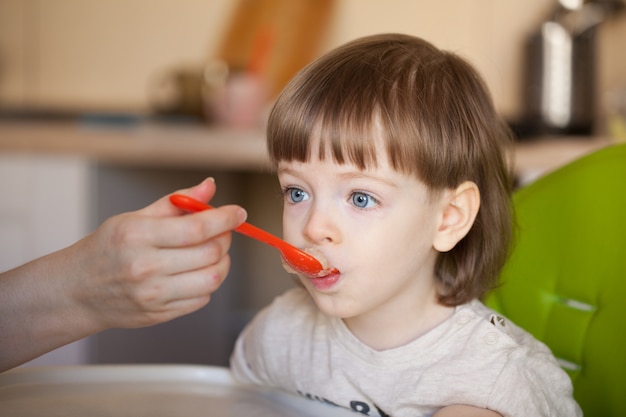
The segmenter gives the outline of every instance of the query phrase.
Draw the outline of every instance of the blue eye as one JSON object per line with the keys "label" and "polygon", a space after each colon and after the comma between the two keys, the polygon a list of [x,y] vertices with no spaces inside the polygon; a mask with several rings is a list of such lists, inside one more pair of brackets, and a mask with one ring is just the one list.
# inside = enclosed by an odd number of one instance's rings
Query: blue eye
{"label": "blue eye", "polygon": [[351,196],[351,200],[353,205],[359,208],[370,208],[378,204],[378,202],[375,198],[368,194],[361,192],[354,192]]}
{"label": "blue eye", "polygon": [[308,199],[308,196],[306,192],[298,188],[292,187],[286,189],[285,193],[290,202],[297,203]]}

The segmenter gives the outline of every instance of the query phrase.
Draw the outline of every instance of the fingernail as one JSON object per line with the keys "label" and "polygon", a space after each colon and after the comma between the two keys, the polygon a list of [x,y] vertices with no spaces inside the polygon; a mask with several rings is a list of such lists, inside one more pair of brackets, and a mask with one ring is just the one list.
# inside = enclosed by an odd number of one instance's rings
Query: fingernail
{"label": "fingernail", "polygon": [[208,177],[207,180],[212,182],[215,183],[215,179],[212,177]]}
{"label": "fingernail", "polygon": [[247,220],[247,213],[245,209],[241,208],[240,207],[237,211],[238,220],[242,223]]}

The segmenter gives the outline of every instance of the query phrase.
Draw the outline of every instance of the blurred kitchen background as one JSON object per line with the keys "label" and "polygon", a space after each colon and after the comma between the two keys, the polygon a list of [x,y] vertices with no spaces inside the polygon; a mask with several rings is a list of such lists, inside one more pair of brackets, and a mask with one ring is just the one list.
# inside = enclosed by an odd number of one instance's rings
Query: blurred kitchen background
{"label": "blurred kitchen background", "polygon": [[[523,182],[591,150],[626,138],[624,119],[626,108],[626,18],[623,1],[529,0],[521,1],[473,0],[0,0],[0,271],[75,242],[111,215],[145,206],[161,196],[210,176],[217,178],[218,192],[214,204],[239,203],[249,209],[250,221],[280,235],[281,196],[265,157],[263,122],[273,98],[292,74],[316,56],[358,36],[382,32],[401,32],[417,35],[467,58],[480,70],[491,90],[497,107],[519,136],[516,171]],[[292,284],[274,250],[235,235],[232,273],[207,307],[187,317],[147,329],[111,330],[57,350],[33,362],[37,364],[160,362],[226,364],[235,336],[251,315]]]}

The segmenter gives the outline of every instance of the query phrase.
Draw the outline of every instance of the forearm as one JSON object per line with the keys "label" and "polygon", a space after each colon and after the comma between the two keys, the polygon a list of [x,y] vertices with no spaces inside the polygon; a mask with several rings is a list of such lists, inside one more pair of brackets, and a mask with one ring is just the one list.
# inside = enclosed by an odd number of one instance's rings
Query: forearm
{"label": "forearm", "polygon": [[72,265],[71,255],[75,248],[71,247],[41,258],[0,275],[0,372],[11,368],[34,358],[42,354],[100,330],[96,322],[89,322],[89,317],[75,300],[72,284],[78,278],[72,275],[80,273]]}

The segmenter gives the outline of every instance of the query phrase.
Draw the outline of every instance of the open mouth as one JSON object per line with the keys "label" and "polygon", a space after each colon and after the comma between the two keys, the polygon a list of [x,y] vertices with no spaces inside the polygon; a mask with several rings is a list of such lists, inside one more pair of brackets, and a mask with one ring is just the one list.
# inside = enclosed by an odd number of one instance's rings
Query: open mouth
{"label": "open mouth", "polygon": [[305,248],[303,251],[314,257],[319,261],[323,268],[319,273],[315,274],[315,276],[311,276],[311,278],[322,278],[332,274],[338,274],[339,272],[337,269],[331,266],[329,261],[326,258],[321,251],[316,248]]}
{"label": "open mouth", "polygon": [[283,258],[282,263],[283,267],[287,272],[299,275],[302,274],[306,276],[311,279],[317,279],[326,278],[332,275],[336,275],[340,274],[339,270],[331,266],[329,262],[322,253],[321,251],[316,248],[304,248],[302,250],[313,257],[318,261],[322,268],[321,270],[315,272],[309,273],[302,271],[303,270],[298,271],[292,266]]}
{"label": "open mouth", "polygon": [[326,278],[332,275],[338,275],[340,272],[335,268],[330,267],[324,269],[314,276],[310,276],[311,279],[321,279]]}

